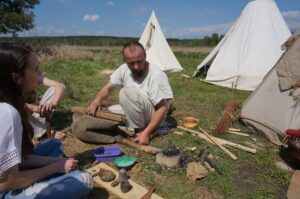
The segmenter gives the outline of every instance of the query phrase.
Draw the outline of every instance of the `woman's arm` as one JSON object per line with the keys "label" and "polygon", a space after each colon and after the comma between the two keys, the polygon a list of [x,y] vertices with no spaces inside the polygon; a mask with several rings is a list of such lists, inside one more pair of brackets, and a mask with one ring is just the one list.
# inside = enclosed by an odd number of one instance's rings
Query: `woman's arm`
{"label": "woman's arm", "polygon": [[34,112],[39,113],[40,111],[40,106],[38,105],[33,104],[25,103],[25,109],[31,112]]}
{"label": "woman's arm", "polygon": [[26,155],[26,157],[24,158],[22,158],[21,167],[40,167],[51,164],[52,163],[56,162],[62,159],[63,158],[51,157],[35,155],[31,154],[32,155]]}
{"label": "woman's arm", "polygon": [[43,80],[42,84],[48,87],[54,87],[55,89],[55,93],[53,98],[50,102],[42,104],[39,105],[40,111],[41,118],[42,117],[46,117],[50,115],[55,107],[57,106],[59,102],[62,98],[64,94],[65,85],[57,81],[49,79],[46,77],[44,77]]}
{"label": "woman's arm", "polygon": [[21,171],[19,169],[19,165],[16,165],[12,167],[3,173],[0,178],[0,192],[5,192],[14,190],[26,187],[51,175],[57,173],[68,173],[76,169],[77,169],[78,165],[77,166],[78,161],[73,159],[61,159],[58,161],[43,167],[36,169]]}
{"label": "woman's arm", "polygon": [[51,102],[50,102],[55,108],[58,105],[59,101],[63,98],[65,87],[65,85],[64,84],[54,80],[49,79],[46,77],[44,77],[43,81],[43,85],[44,85],[48,87],[55,87],[55,94]]}

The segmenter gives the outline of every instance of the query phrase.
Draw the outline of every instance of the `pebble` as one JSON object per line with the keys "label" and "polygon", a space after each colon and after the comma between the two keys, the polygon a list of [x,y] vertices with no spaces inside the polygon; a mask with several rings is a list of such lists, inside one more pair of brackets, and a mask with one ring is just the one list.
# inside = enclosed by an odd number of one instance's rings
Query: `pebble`
{"label": "pebble", "polygon": [[276,167],[285,171],[293,171],[293,169],[285,163],[281,161],[276,161],[278,162],[275,162]]}

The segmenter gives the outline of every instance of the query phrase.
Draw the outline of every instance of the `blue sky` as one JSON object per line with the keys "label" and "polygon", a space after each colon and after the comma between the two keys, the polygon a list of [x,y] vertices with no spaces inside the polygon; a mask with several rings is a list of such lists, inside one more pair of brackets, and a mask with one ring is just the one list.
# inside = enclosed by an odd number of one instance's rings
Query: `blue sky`
{"label": "blue sky", "polygon": [[[169,38],[200,38],[206,35],[209,35],[215,32],[222,34],[226,33],[230,26],[239,15],[243,9],[250,0],[152,0],[41,0],[40,4],[34,8],[34,12],[36,16],[35,21],[36,27],[34,30],[21,33],[20,36],[40,36],[85,35],[103,35],[120,36],[139,37],[153,9],[156,13],[157,17],[166,37]],[[300,27],[300,0],[276,0],[277,5],[291,30],[294,31]]]}

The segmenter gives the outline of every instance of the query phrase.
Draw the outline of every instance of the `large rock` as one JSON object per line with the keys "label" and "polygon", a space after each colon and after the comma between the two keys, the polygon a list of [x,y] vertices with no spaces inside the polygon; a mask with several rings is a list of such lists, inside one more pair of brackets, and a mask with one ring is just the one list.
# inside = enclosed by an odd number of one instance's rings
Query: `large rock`
{"label": "large rock", "polygon": [[156,162],[161,165],[169,167],[175,167],[179,164],[180,156],[180,155],[167,156],[165,155],[161,152],[156,155]]}
{"label": "large rock", "polygon": [[186,174],[188,178],[189,179],[194,182],[198,179],[200,179],[206,176],[208,172],[208,170],[201,164],[194,162],[190,162],[192,163],[188,163],[186,171]]}
{"label": "large rock", "polygon": [[117,133],[117,126],[120,124],[117,122],[108,120],[100,118],[93,117],[85,114],[75,113],[73,115],[73,122],[71,126],[72,132],[76,137],[85,142],[99,144],[103,144],[108,143],[106,144],[114,143],[115,141],[115,137],[114,137]]}

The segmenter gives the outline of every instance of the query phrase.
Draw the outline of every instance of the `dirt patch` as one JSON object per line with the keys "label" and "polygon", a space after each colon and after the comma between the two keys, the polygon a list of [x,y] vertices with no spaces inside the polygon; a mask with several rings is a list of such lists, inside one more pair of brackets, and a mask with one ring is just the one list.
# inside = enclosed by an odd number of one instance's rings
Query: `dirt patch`
{"label": "dirt patch", "polygon": [[196,189],[195,194],[196,195],[198,199],[222,199],[224,198],[218,191],[214,190],[210,190],[204,187],[200,186]]}
{"label": "dirt patch", "polygon": [[93,153],[96,148],[103,146],[104,145],[98,145],[85,143],[81,141],[77,138],[71,133],[68,133],[68,135],[64,141],[63,140],[64,150],[64,154],[68,157],[73,157],[79,160],[79,163],[80,169],[84,169],[83,170],[88,168],[92,165],[95,160]]}
{"label": "dirt patch", "polygon": [[247,193],[251,193],[256,191],[259,189],[271,190],[274,194],[275,198],[281,199],[286,198],[286,192],[282,186],[276,181],[270,181],[263,177],[269,175],[268,172],[268,168],[264,168],[254,162],[246,162],[242,164],[240,168],[232,173],[233,179],[233,181],[235,185],[240,192]]}

